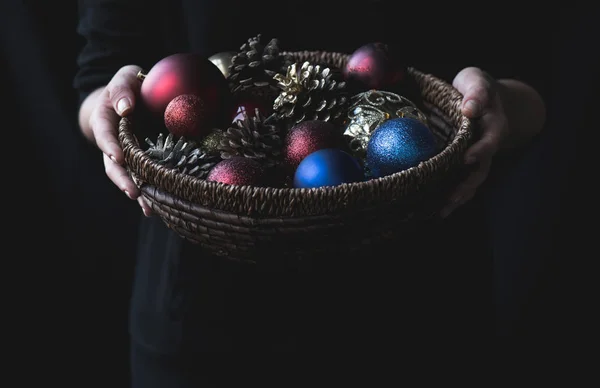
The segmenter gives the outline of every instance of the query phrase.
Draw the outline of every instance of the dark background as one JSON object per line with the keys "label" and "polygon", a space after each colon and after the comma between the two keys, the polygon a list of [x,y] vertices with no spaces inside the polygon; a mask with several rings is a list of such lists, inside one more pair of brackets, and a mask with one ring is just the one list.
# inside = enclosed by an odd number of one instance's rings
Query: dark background
{"label": "dark background", "polygon": [[[11,232],[4,247],[8,281],[14,282],[14,293],[10,293],[10,320],[18,330],[19,356],[40,361],[43,366],[60,364],[50,369],[64,380],[67,371],[75,370],[116,387],[127,382],[127,307],[140,209],[118,191],[105,176],[100,153],[84,141],[77,128],[77,98],[71,84],[76,68],[75,58],[82,42],[75,32],[77,20],[77,1],[63,1],[59,12],[53,2],[3,0],[0,5],[0,106],[4,139],[4,215]],[[585,260],[586,239],[579,233],[582,214],[587,214],[589,206],[580,187],[586,176],[581,167],[587,164],[575,157],[578,139],[591,123],[593,90],[598,84],[598,53],[590,45],[594,23],[590,22],[592,13],[572,9],[564,12],[547,36],[553,41],[554,61],[548,65],[552,70],[552,92],[548,99],[549,121],[543,137],[507,171],[490,181],[487,194],[491,215],[517,231],[494,234],[496,247],[517,246],[515,259],[508,265],[495,270],[504,284],[519,290],[533,288],[532,298],[522,299],[520,291],[508,298],[513,309],[523,308],[524,316],[512,324],[517,328],[511,343],[538,343],[567,344],[582,335],[586,315],[583,302],[588,291]],[[524,222],[514,226],[510,222],[520,211]],[[585,82],[578,82],[575,75],[584,75]],[[530,239],[521,237],[533,229]]]}

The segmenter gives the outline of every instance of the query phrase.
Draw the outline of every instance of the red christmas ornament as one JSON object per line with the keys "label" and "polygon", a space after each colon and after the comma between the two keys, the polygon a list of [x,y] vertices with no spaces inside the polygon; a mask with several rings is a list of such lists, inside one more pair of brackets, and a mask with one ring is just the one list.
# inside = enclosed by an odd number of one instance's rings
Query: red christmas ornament
{"label": "red christmas ornament", "polygon": [[162,117],[168,104],[177,96],[189,94],[197,96],[203,101],[206,114],[205,122],[212,121],[211,126],[225,117],[228,109],[231,105],[231,98],[226,79],[217,67],[206,58],[192,53],[171,55],[157,62],[143,78],[141,89],[141,99],[150,112]]}
{"label": "red christmas ornament", "polygon": [[182,136],[188,138],[200,138],[212,128],[206,124],[207,113],[203,102],[197,95],[186,94],[174,98],[166,107],[164,119],[166,128],[175,136]]}
{"label": "red christmas ornament", "polygon": [[264,116],[270,115],[271,111],[270,109],[267,109],[267,107],[259,102],[250,100],[244,100],[237,104],[237,105],[232,122],[235,122],[239,120],[244,120],[244,114],[249,115],[247,116],[251,117],[255,116],[255,109],[258,109],[260,113]]}
{"label": "red christmas ornament", "polygon": [[369,89],[383,89],[398,82],[402,81],[405,75],[406,68],[394,57],[385,44],[381,43],[371,43],[358,48],[350,57],[344,69],[343,74],[347,81],[352,82],[356,82]]}
{"label": "red christmas ornament", "polygon": [[215,165],[211,170],[206,179],[208,181],[218,182],[233,185],[248,185],[255,186],[259,185],[264,181],[265,175],[265,171],[261,165],[256,160],[243,157],[234,157],[224,160]]}
{"label": "red christmas ornament", "polygon": [[307,156],[312,153],[321,149],[330,148],[342,148],[344,143],[344,139],[340,130],[334,125],[328,122],[312,120],[310,121],[304,121],[292,127],[288,133],[285,140],[283,150],[283,155],[288,165],[295,168]]}

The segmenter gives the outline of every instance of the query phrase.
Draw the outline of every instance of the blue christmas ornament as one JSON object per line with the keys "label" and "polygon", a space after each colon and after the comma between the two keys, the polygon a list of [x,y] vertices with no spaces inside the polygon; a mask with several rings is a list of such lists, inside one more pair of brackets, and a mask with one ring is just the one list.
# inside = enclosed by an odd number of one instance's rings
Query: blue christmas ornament
{"label": "blue christmas ornament", "polygon": [[388,175],[413,167],[435,155],[437,151],[435,139],[430,129],[420,121],[412,118],[398,118],[385,121],[374,130],[367,145],[366,160],[371,175],[376,178]]}
{"label": "blue christmas ornament", "polygon": [[337,149],[323,149],[312,153],[303,159],[296,169],[294,177],[294,186],[297,188],[312,188],[328,186],[334,186],[346,183],[358,182],[364,179],[364,173],[362,167],[354,157],[344,151]]}

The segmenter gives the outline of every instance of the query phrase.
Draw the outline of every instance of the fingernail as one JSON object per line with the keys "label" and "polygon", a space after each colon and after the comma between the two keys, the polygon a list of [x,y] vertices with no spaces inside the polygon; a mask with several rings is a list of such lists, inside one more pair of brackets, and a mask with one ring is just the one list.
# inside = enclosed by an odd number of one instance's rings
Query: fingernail
{"label": "fingernail", "polygon": [[474,100],[470,100],[465,103],[464,109],[470,112],[471,115],[477,115],[479,112],[479,104]]}
{"label": "fingernail", "polygon": [[133,198],[131,194],[126,190],[124,190],[124,192],[127,196],[128,198],[133,200],[136,198]]}
{"label": "fingernail", "polygon": [[143,212],[143,213],[146,217],[150,217],[150,212],[147,208],[147,205],[146,205],[142,196],[138,197],[138,202]]}
{"label": "fingernail", "polygon": [[117,106],[117,112],[120,116],[121,115],[130,109],[131,105],[128,99],[126,98],[122,98],[118,101]]}
{"label": "fingernail", "polygon": [[110,158],[115,164],[119,164],[115,157],[111,155]]}

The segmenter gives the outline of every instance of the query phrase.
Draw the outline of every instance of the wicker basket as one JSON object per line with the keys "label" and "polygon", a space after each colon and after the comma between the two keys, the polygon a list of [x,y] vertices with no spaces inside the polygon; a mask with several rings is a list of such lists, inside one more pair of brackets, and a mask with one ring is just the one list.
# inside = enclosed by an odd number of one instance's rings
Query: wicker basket
{"label": "wicker basket", "polygon": [[[271,258],[284,261],[318,257],[322,255],[344,255],[363,248],[379,240],[398,237],[402,231],[416,223],[428,222],[434,219],[445,202],[449,193],[463,174],[463,156],[473,137],[471,122],[460,113],[461,95],[449,84],[435,77],[410,68],[408,74],[422,98],[421,109],[428,116],[431,128],[438,138],[444,139],[446,146],[439,154],[413,168],[382,178],[329,188],[298,189],[234,186],[205,181],[159,165],[148,157],[140,147],[132,120],[123,118],[119,127],[119,139],[124,151],[126,164],[133,178],[154,211],[167,225],[181,236],[203,247],[214,254],[231,259],[254,262]],[[322,52],[296,52],[291,54],[299,61],[308,60],[333,67],[342,68],[348,58],[347,54]]]}

